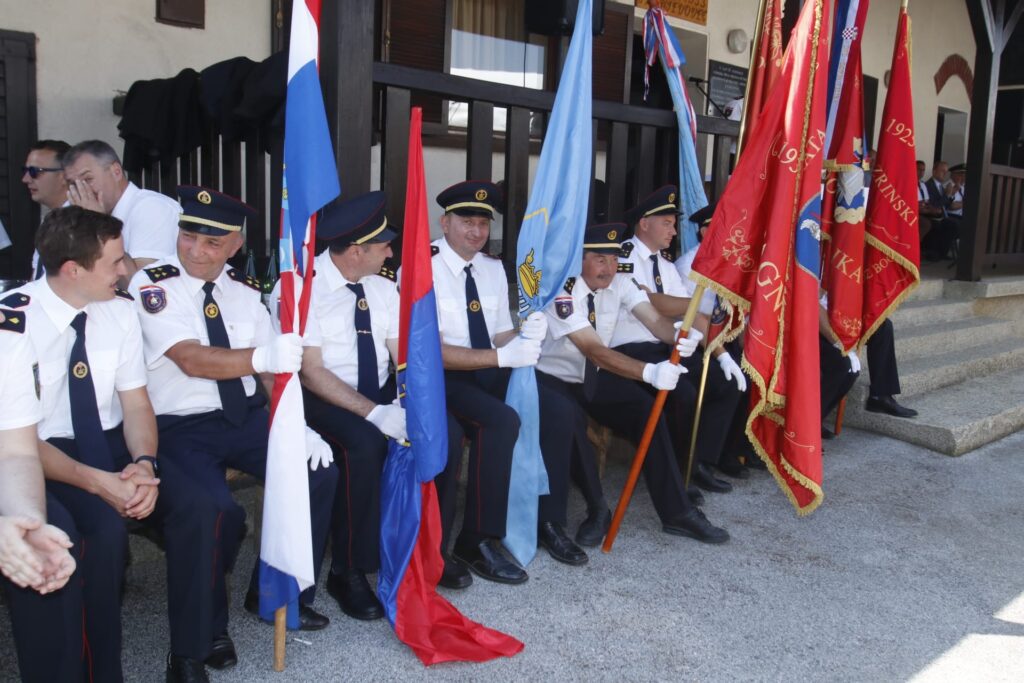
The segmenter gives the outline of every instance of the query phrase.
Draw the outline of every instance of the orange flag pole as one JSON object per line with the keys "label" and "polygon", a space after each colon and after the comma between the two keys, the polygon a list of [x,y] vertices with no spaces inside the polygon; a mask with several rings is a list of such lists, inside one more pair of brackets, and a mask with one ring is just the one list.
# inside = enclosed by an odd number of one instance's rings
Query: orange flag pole
{"label": "orange flag pole", "polygon": [[[638,445],[630,470],[602,548],[605,553],[610,552],[641,471],[668,394],[668,390],[660,390],[656,397],[643,433]],[[691,328],[698,312],[699,304],[705,289],[704,285],[697,285],[677,336],[677,340],[686,336]],[[674,344],[669,361],[676,366],[679,362],[679,353]]]}
{"label": "orange flag pole", "polygon": [[274,658],[273,667],[275,672],[282,672],[285,668],[286,632],[287,606],[283,606],[275,610],[274,617]]}
{"label": "orange flag pole", "polygon": [[834,432],[836,436],[840,436],[842,429],[846,403],[846,397],[843,397],[839,403],[836,410],[836,416],[834,428]]}

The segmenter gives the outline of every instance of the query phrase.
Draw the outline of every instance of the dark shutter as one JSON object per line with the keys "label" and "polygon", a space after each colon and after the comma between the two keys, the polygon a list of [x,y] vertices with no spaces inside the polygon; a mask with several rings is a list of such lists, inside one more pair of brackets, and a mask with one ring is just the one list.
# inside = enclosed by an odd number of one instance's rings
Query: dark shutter
{"label": "dark shutter", "polygon": [[[447,23],[446,16],[447,0],[388,0],[390,5],[388,12],[389,25],[385,37],[386,62],[438,72],[445,72],[445,59]],[[425,122],[441,122],[441,97],[413,94],[411,105],[423,107]]]}
{"label": "dark shutter", "polygon": [[0,31],[0,217],[13,243],[12,247],[0,251],[0,276],[26,278],[30,275],[35,230],[39,221],[39,206],[30,200],[29,194],[21,182],[21,170],[31,145],[37,138],[35,67],[35,34]]}

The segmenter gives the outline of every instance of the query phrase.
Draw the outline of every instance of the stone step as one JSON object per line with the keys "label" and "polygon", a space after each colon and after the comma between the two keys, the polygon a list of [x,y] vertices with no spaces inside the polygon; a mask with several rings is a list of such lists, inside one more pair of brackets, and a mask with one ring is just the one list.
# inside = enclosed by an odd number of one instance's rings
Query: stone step
{"label": "stone step", "polygon": [[983,317],[973,317],[965,320],[948,322],[939,322],[902,327],[896,331],[895,342],[897,357],[901,361],[938,355],[954,349],[961,349],[1024,336],[1024,322],[1020,321]]}
{"label": "stone step", "polygon": [[970,318],[974,315],[974,305],[972,301],[964,301],[941,299],[921,299],[905,301],[893,314],[892,319],[898,334],[902,327],[916,325],[963,320]]}
{"label": "stone step", "polygon": [[918,396],[907,405],[919,411],[919,416],[910,420],[864,411],[863,401],[848,401],[844,421],[846,426],[863,429],[922,446],[947,455],[960,455],[1024,428],[1024,369],[1016,368],[968,380]]}
{"label": "stone step", "polygon": [[[945,353],[899,361],[898,366],[902,397],[913,397],[967,380],[1007,370],[1024,368],[1024,346],[1019,339],[1013,338],[980,345],[951,350]],[[869,374],[865,370],[849,394],[851,401],[863,402],[868,396]]]}
{"label": "stone step", "polygon": [[921,280],[918,286],[910,295],[904,303],[916,301],[935,299],[942,299],[944,292],[945,280],[940,278],[931,278]]}

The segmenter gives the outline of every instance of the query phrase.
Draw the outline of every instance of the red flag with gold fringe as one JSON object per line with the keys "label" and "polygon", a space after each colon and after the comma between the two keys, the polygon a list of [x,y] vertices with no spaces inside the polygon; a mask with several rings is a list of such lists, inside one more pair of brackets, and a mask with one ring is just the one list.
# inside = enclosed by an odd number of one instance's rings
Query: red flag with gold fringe
{"label": "red flag with gold fringe", "polygon": [[763,0],[760,15],[761,22],[757,29],[754,51],[751,62],[753,67],[744,99],[741,129],[741,135],[738,146],[742,150],[749,138],[756,118],[760,115],[770,93],[782,73],[783,56],[782,33],[782,10],[783,0]]}

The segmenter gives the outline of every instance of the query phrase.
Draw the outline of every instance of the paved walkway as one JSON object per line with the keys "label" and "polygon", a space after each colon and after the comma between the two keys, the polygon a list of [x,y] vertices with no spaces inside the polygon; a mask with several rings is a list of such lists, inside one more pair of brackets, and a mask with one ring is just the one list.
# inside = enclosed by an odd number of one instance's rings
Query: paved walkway
{"label": "paved walkway", "polygon": [[[242,662],[233,670],[211,676],[216,681],[496,680],[853,681],[1024,680],[1024,432],[959,458],[950,458],[881,437],[848,429],[839,440],[826,443],[826,501],[810,518],[797,518],[784,496],[765,472],[739,483],[733,494],[709,496],[706,513],[734,536],[726,546],[707,546],[661,533],[642,483],[612,555],[595,552],[585,568],[563,567],[542,553],[530,566],[530,582],[515,588],[478,581],[467,591],[446,593],[466,615],[519,637],[527,646],[517,658],[484,664],[448,664],[425,670],[383,622],[363,623],[346,618],[324,591],[317,605],[334,620],[326,631],[301,635],[289,643],[287,672],[275,675],[270,669],[271,630],[241,611],[245,580],[235,579],[232,630]],[[167,640],[162,563],[145,557],[131,568],[124,612],[126,673],[129,681],[161,681]],[[0,679],[12,679],[14,659],[6,613],[0,617]],[[626,466],[617,464],[607,474],[609,491],[621,486]],[[240,567],[250,566],[252,547],[248,542]],[[570,519],[581,518],[578,498]]]}

